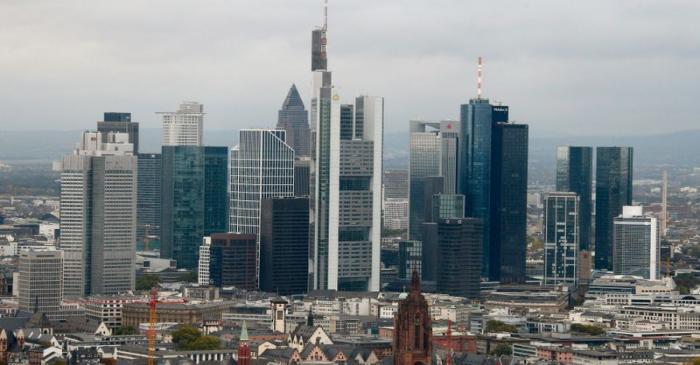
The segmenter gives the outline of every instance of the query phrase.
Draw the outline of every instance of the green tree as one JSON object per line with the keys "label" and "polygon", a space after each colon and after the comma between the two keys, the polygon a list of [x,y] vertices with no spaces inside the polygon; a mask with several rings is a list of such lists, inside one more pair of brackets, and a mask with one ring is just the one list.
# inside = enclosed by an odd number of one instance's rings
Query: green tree
{"label": "green tree", "polygon": [[215,350],[220,348],[220,342],[218,338],[214,336],[201,336],[196,339],[188,344],[185,348],[187,350]]}
{"label": "green tree", "polygon": [[674,276],[674,280],[681,295],[682,294],[688,294],[689,292],[700,284],[700,279],[692,273],[685,273]]}
{"label": "green tree", "polygon": [[132,326],[123,326],[119,327],[116,327],[112,332],[113,335],[133,335],[137,334],[137,330]]}
{"label": "green tree", "polygon": [[189,282],[197,282],[198,278],[197,273],[193,271],[192,271],[179,275],[179,280]]}
{"label": "green tree", "polygon": [[511,355],[512,353],[512,349],[510,345],[504,344],[498,344],[490,353],[490,355],[499,356],[507,355]]}
{"label": "green tree", "polygon": [[500,332],[517,333],[518,331],[516,326],[504,323],[504,322],[496,320],[489,320],[486,324],[484,331],[485,333],[496,332]]}
{"label": "green tree", "polygon": [[149,290],[154,287],[158,285],[160,281],[159,277],[155,275],[148,275],[148,274],[136,279],[136,281],[135,286],[136,290]]}
{"label": "green tree", "polygon": [[188,346],[202,336],[201,332],[196,328],[192,326],[188,325],[180,325],[177,330],[172,333],[173,343],[175,343],[178,348],[183,349],[188,349]]}
{"label": "green tree", "polygon": [[582,333],[590,335],[595,336],[601,335],[605,333],[605,331],[602,327],[594,325],[589,325],[575,323],[571,325],[571,331],[574,332]]}

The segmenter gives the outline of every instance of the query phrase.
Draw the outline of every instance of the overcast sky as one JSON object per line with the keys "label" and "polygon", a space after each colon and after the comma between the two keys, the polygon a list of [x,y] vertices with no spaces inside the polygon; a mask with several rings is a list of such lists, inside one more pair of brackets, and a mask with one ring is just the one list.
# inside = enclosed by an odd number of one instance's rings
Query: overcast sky
{"label": "overcast sky", "polygon": [[[638,1],[398,0],[329,0],[329,64],[342,97],[349,102],[357,93],[385,96],[386,133],[406,131],[409,118],[458,118],[459,105],[476,94],[476,57],[484,56],[484,96],[511,106],[511,119],[529,123],[533,134],[601,135],[644,134],[700,128],[697,107],[700,89],[700,1]],[[322,21],[321,0],[114,0],[110,1],[0,0],[0,129],[91,129],[104,111],[130,111],[145,129],[161,127],[155,111],[174,111],[181,100],[195,100],[205,104],[205,128],[267,127],[276,124],[277,112],[290,85],[296,83],[308,108],[310,84],[310,30]]]}

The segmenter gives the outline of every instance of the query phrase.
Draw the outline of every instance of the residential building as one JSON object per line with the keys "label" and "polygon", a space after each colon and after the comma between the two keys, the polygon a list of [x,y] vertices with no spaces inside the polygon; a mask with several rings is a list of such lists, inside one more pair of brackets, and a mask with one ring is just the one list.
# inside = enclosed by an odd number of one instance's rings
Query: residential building
{"label": "residential building", "polygon": [[645,279],[654,280],[660,279],[660,254],[659,233],[657,218],[643,214],[643,208],[639,206],[624,206],[622,214],[614,219],[613,226],[613,270],[615,274],[640,276]]}
{"label": "residential building", "polygon": [[61,302],[63,295],[63,251],[21,251],[19,258],[19,282],[16,284],[19,288],[18,308],[23,311],[45,313],[57,313],[61,307]]}
{"label": "residential building", "polygon": [[573,192],[577,194],[579,198],[579,250],[588,250],[592,247],[591,242],[591,236],[593,232],[592,221],[593,204],[592,199],[593,159],[593,151],[592,147],[573,146],[558,146],[556,158],[556,191],[561,192]]}
{"label": "residential building", "polygon": [[280,295],[301,294],[307,292],[309,281],[309,270],[308,266],[309,248],[309,198],[290,198],[264,198],[261,205],[260,250],[260,289],[269,292],[275,292]]}
{"label": "residential building", "polygon": [[613,270],[613,219],[622,213],[622,207],[626,205],[632,205],[633,181],[633,147],[597,147],[596,152],[596,204],[595,213],[596,217],[595,228],[595,269]]}
{"label": "residential building", "polygon": [[544,205],[544,274],[543,281],[544,285],[577,284],[578,276],[579,242],[579,197],[575,192],[554,192],[546,195]]}
{"label": "residential building", "polygon": [[162,146],[201,146],[203,143],[203,120],[204,116],[203,105],[199,103],[190,101],[181,102],[179,109],[175,112],[160,112],[156,114],[161,115],[163,132]]}
{"label": "residential building", "polygon": [[286,134],[285,130],[269,129],[242,129],[240,133],[239,145],[231,150],[231,176],[230,180],[231,192],[229,232],[258,235],[260,226],[260,206],[262,199],[273,197],[294,197],[294,151],[286,142]]}

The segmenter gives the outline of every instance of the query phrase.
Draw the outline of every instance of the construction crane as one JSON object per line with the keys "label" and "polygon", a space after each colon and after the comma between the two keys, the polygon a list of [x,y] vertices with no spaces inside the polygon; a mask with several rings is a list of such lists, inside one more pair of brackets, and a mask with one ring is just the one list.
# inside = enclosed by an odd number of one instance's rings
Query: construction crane
{"label": "construction crane", "polygon": [[156,329],[155,329],[157,318],[157,314],[156,309],[158,300],[158,296],[157,287],[152,287],[151,294],[149,302],[149,326],[147,334],[148,352],[147,365],[154,365],[155,359],[155,345]]}

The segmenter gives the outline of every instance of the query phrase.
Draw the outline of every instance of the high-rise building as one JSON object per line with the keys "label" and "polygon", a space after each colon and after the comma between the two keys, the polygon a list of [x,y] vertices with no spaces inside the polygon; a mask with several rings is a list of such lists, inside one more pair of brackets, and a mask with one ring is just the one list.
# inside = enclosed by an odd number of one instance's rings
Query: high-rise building
{"label": "high-rise building", "polygon": [[383,203],[383,226],[388,229],[395,230],[404,230],[408,228],[408,199],[385,199]]}
{"label": "high-rise building", "polygon": [[461,106],[460,115],[461,127],[460,132],[459,167],[458,180],[459,192],[465,196],[466,203],[465,216],[481,219],[483,227],[482,246],[482,275],[490,279],[505,282],[517,282],[525,279],[526,222],[527,190],[528,125],[508,122],[509,107],[501,105],[493,105],[479,95]]}
{"label": "high-rise building", "polygon": [[59,246],[64,252],[63,288],[65,297],[80,297],[91,294],[116,294],[134,289],[134,267],[136,234],[137,180],[137,161],[127,134],[110,132],[105,143],[100,132],[84,132],[79,147],[73,155],[63,157],[61,175],[61,235]]}
{"label": "high-rise building", "polygon": [[471,298],[478,298],[480,294],[482,226],[478,218],[454,218],[452,219],[438,219],[437,224],[438,235],[437,258],[439,266],[436,275],[438,292],[456,296]]}
{"label": "high-rise building", "polygon": [[231,180],[230,227],[227,231],[248,234],[258,234],[260,225],[260,205],[262,199],[272,197],[294,197],[294,151],[286,142],[286,134],[284,130],[266,129],[242,129],[240,133],[239,145],[231,150]]}
{"label": "high-rise building", "polygon": [[211,251],[210,253],[211,245],[211,236],[204,236],[202,244],[199,249],[198,268],[198,285],[206,286],[210,284],[210,265]]}
{"label": "high-rise building", "polygon": [[311,190],[311,169],[312,163],[311,159],[307,158],[301,158],[303,159],[296,158],[294,162],[294,197],[309,197]]}
{"label": "high-rise building", "polygon": [[665,237],[667,232],[668,210],[668,203],[667,199],[668,195],[668,175],[665,169],[662,174],[661,200],[660,225],[660,237]]}
{"label": "high-rise building", "polygon": [[260,250],[260,289],[269,292],[275,292],[281,295],[300,294],[307,292],[309,280],[308,260],[309,242],[309,198],[264,198],[261,205]]}
{"label": "high-rise building", "polygon": [[422,223],[428,222],[423,215],[429,207],[433,196],[426,196],[424,186],[426,178],[437,177],[442,177],[443,186],[439,191],[449,194],[455,193],[457,188],[458,136],[459,122],[453,121],[444,121],[436,123],[421,121],[410,121],[410,128],[411,133],[409,167],[409,238],[417,240],[422,240]]}
{"label": "high-rise building", "polygon": [[489,251],[489,276],[491,280],[497,280],[503,283],[523,282],[525,277],[525,268],[527,241],[526,231],[527,215],[527,183],[528,161],[528,125],[503,122],[499,122],[495,125],[492,142],[491,203],[491,209]]}
{"label": "high-rise building", "polygon": [[131,113],[115,112],[104,112],[104,121],[97,121],[97,131],[102,133],[103,142],[107,142],[108,133],[111,132],[126,133],[129,137],[127,141],[133,145],[133,154],[139,154],[139,122],[131,122]]}
{"label": "high-rise building", "polygon": [[208,235],[218,232],[226,232],[228,228],[229,212],[229,197],[227,188],[228,184],[229,154],[229,147],[209,146],[203,147],[204,153],[204,225],[203,235]]}
{"label": "high-rise building", "polygon": [[408,199],[408,185],[409,179],[408,174],[408,170],[402,169],[388,169],[384,171],[383,177],[384,197],[385,200],[392,199]]}
{"label": "high-rise building", "polygon": [[21,251],[19,259],[19,283],[17,283],[19,290],[19,309],[28,312],[51,313],[55,313],[59,311],[61,305],[63,285],[63,251]]}
{"label": "high-rise building", "polygon": [[219,233],[215,233],[211,235],[209,276],[212,284],[217,287],[234,286],[240,289],[249,290],[257,290],[257,237],[253,234]]}
{"label": "high-rise building", "polygon": [[137,213],[137,240],[142,242],[148,237],[148,239],[155,238],[160,239],[161,209],[161,173],[162,169],[161,158],[161,154],[137,154],[138,174]]}
{"label": "high-rise building", "polygon": [[337,90],[332,87],[331,74],[327,69],[326,37],[327,23],[312,32],[312,55],[313,89],[310,114],[316,140],[314,162],[314,190],[311,217],[313,246],[312,257],[314,278],[312,287],[316,289],[327,289],[373,291],[379,290],[380,279],[381,221],[382,193],[384,100],[380,97],[365,96],[357,97],[353,106],[342,105]]}
{"label": "high-rise building", "polygon": [[604,269],[613,270],[613,219],[621,214],[623,206],[632,204],[633,181],[633,147],[596,147],[596,205],[595,214],[596,218],[595,227],[595,268],[600,270]]}
{"label": "high-rise building", "polygon": [[563,192],[573,192],[577,194],[579,198],[579,250],[589,250],[591,246],[592,223],[592,190],[593,168],[593,151],[592,147],[571,146],[558,146],[556,158],[556,191]]}
{"label": "high-rise building", "polygon": [[546,194],[544,204],[544,251],[544,285],[577,284],[578,278],[579,240],[579,196],[573,192],[555,192]]}
{"label": "high-rise building", "polygon": [[656,218],[644,215],[642,206],[624,206],[622,214],[614,219],[613,228],[613,270],[615,274],[640,276],[650,280],[660,280],[660,249],[658,223]]}
{"label": "high-rise building", "polygon": [[409,280],[414,271],[418,273],[419,277],[421,276],[422,262],[422,242],[413,240],[398,240],[399,250],[398,258],[399,262],[399,279],[405,280]]}
{"label": "high-rise building", "polygon": [[305,157],[309,157],[311,152],[311,138],[308,120],[308,112],[305,108],[304,104],[294,83],[289,90],[287,95],[278,114],[277,129],[286,130],[286,143],[294,150],[296,158]]}
{"label": "high-rise building", "polygon": [[175,259],[179,268],[197,268],[199,248],[203,237],[218,230],[225,232],[228,212],[226,208],[227,164],[227,147],[178,146],[162,146],[161,235],[161,257]]}
{"label": "high-rise building", "polygon": [[162,146],[201,146],[203,143],[203,123],[204,113],[202,104],[195,102],[188,101],[181,103],[179,109],[175,112],[158,112],[162,120],[163,135],[162,142]]}

